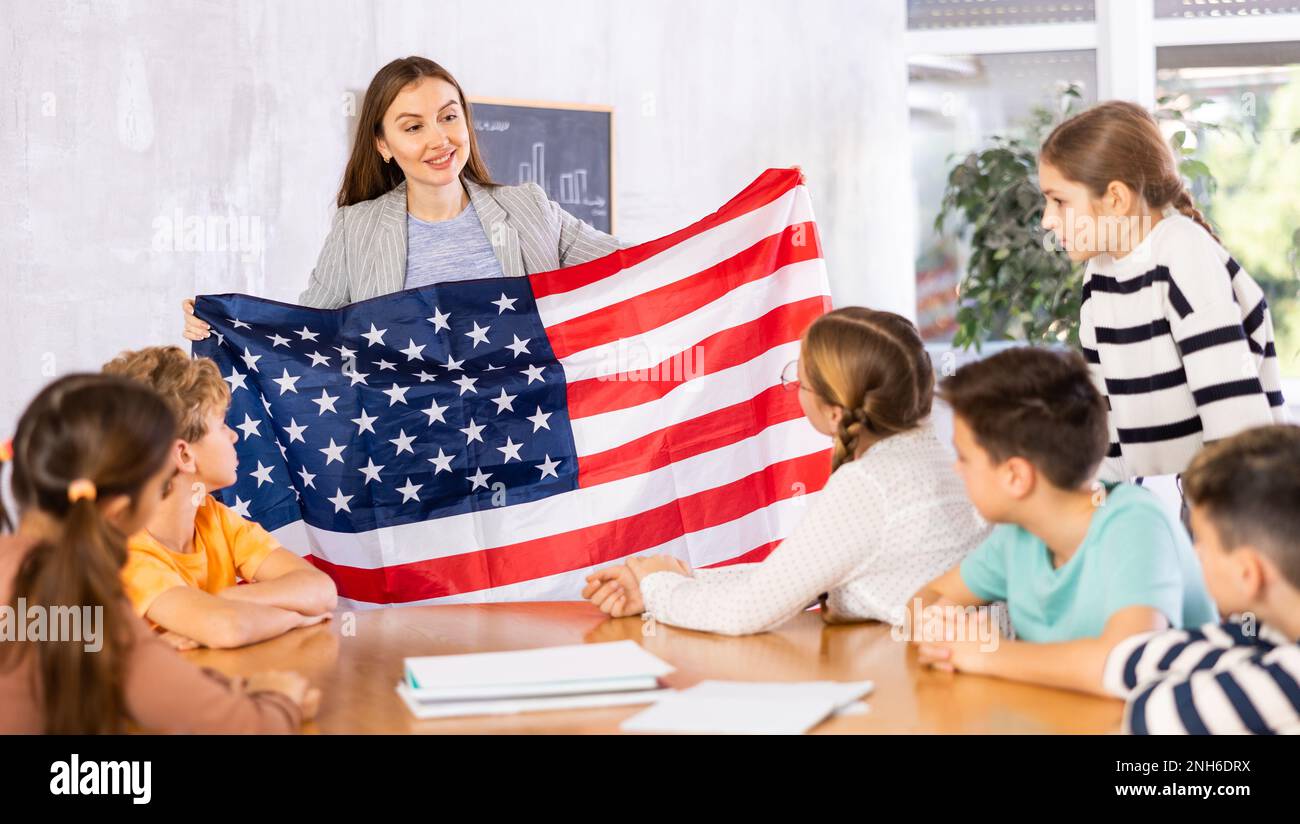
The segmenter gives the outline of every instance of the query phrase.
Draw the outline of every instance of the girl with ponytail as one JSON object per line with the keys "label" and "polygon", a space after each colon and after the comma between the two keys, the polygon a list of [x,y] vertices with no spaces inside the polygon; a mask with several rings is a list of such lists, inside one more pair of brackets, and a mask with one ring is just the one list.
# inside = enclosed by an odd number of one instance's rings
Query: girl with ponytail
{"label": "girl with ponytail", "polygon": [[1175,159],[1152,115],[1135,104],[1110,100],[1061,123],[1046,140],[1039,155],[1039,183],[1046,200],[1042,223],[1074,261],[1086,261],[1080,317],[1080,341],[1095,383],[1109,404],[1110,447],[1100,474],[1105,481],[1124,481],[1134,477],[1182,473],[1204,442],[1226,438],[1248,428],[1287,420],[1271,319],[1261,288],[1229,255],[1191,197],[1180,176]]}
{"label": "girl with ponytail", "polygon": [[935,374],[916,328],[902,315],[849,306],[821,316],[802,335],[800,358],[781,376],[787,391],[796,392],[802,409],[815,430],[832,439],[832,476],[792,533],[761,562],[692,571],[671,556],[634,557],[590,575],[582,596],[615,618],[645,612],[658,621],[687,628],[736,635],[761,632],[776,627],[819,599],[827,622],[862,620],[902,621],[905,602],[932,574],[940,574],[955,565],[984,538],[988,528],[978,519],[953,468],[951,453],[938,441],[930,422]]}
{"label": "girl with ponytail", "polygon": [[[12,442],[0,450],[0,462],[12,461],[11,490],[22,517],[13,519],[0,502],[0,532],[13,532],[0,536],[0,603],[13,616],[46,615],[46,630],[35,637],[6,637],[0,648],[0,733],[107,733],[127,731],[128,725],[163,732],[294,731],[319,700],[300,675],[270,672],[249,678],[244,690],[185,661],[131,613],[118,576],[126,557],[126,536],[142,527],[158,505],[175,472],[167,458],[176,436],[176,421],[165,402],[151,390],[126,379],[101,375],[73,375],[54,381],[39,394],[22,415]],[[98,618],[64,624],[80,628],[73,638],[54,631],[57,616],[73,612]]]}

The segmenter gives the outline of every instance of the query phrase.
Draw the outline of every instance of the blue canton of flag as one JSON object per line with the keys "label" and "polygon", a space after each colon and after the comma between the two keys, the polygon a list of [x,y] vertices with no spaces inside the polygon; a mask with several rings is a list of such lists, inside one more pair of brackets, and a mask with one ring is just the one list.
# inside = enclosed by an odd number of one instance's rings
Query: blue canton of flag
{"label": "blue canton of flag", "polygon": [[334,310],[310,309],[237,294],[198,297],[194,313],[212,326],[213,335],[193,345],[193,355],[212,358],[231,387],[232,399],[227,421],[238,433],[238,483],[216,494],[224,503],[270,530],[298,520],[329,531],[354,533],[544,498],[577,487],[577,463],[567,410],[564,373],[551,352],[527,278],[500,278],[439,284],[380,297]]}

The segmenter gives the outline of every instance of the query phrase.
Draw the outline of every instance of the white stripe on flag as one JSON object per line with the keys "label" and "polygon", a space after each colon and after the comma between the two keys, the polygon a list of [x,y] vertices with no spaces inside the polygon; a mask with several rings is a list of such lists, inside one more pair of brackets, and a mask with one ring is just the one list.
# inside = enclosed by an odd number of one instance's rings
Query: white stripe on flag
{"label": "white stripe on flag", "polygon": [[[693,567],[707,566],[758,547],[772,540],[771,535],[789,535],[820,493],[815,492],[773,503],[732,521],[686,535],[661,545],[632,554],[638,556],[669,554],[687,561]],[[399,606],[516,601],[559,601],[579,600],[587,575],[594,570],[614,565],[614,560],[552,575],[497,587],[429,599],[393,604]],[[356,608],[368,609],[380,606],[369,602],[340,599]]]}
{"label": "white stripe on flag", "polygon": [[[819,258],[784,266],[765,278],[743,284],[715,300],[681,317],[646,332],[573,353],[560,361],[568,383],[619,373],[627,369],[646,368],[683,353],[714,334],[753,321],[782,306],[826,294],[825,261]],[[648,362],[627,364],[632,357],[648,357]]]}
{"label": "white stripe on flag", "polygon": [[[754,437],[641,474],[533,501],[353,534],[308,527],[300,520],[274,531],[278,541],[293,548],[311,547],[313,555],[335,564],[371,569],[441,558],[539,539],[556,533],[556,524],[563,524],[565,532],[629,517],[686,496],[724,485],[759,471],[772,464],[826,450],[830,443],[804,419],[800,418],[773,425]],[[731,546],[730,552],[742,552],[752,548]]]}
{"label": "white stripe on flag", "polygon": [[811,205],[805,187],[799,186],[769,204],[686,240],[615,274],[574,290],[537,299],[537,307],[544,326],[550,327],[692,276],[730,258],[790,225],[813,220]]}
{"label": "white stripe on flag", "polygon": [[597,454],[657,431],[672,423],[681,423],[711,412],[748,400],[779,383],[782,369],[792,360],[798,357],[800,342],[796,340],[776,347],[744,363],[710,374],[700,376],[678,386],[658,400],[635,406],[571,420],[571,426],[576,449],[580,456]]}

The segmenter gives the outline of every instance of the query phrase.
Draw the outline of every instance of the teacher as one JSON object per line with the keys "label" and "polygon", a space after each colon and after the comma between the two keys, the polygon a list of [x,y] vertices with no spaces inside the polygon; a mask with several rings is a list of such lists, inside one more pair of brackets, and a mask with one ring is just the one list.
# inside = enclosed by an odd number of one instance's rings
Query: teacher
{"label": "teacher", "polygon": [[[479,153],[470,110],[461,87],[447,70],[427,58],[413,56],[392,61],[375,74],[366,92],[352,150],[337,199],[338,208],[300,304],[317,308],[333,308],[405,289],[446,281],[524,275],[580,264],[624,247],[616,238],[595,229],[552,202],[535,182],[512,187],[493,181]],[[186,339],[203,340],[211,333],[208,324],[193,315],[193,299],[183,301]]]}

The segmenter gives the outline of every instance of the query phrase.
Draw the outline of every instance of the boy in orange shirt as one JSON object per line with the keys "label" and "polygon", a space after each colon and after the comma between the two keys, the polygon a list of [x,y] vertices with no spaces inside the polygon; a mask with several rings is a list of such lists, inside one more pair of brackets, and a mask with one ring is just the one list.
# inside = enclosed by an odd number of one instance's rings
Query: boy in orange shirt
{"label": "boy in orange shirt", "polygon": [[328,576],[282,546],[259,524],[242,518],[208,493],[236,482],[236,434],[224,423],[231,391],[210,359],[188,357],[179,347],[168,346],[123,353],[104,366],[104,372],[132,378],[152,387],[167,401],[181,422],[180,435],[170,453],[176,470],[162,502],[144,530],[131,537],[122,576],[125,589],[137,613],[163,629],[168,640],[182,648],[200,645],[220,648],[242,646],[328,619],[338,600],[335,585]]}

